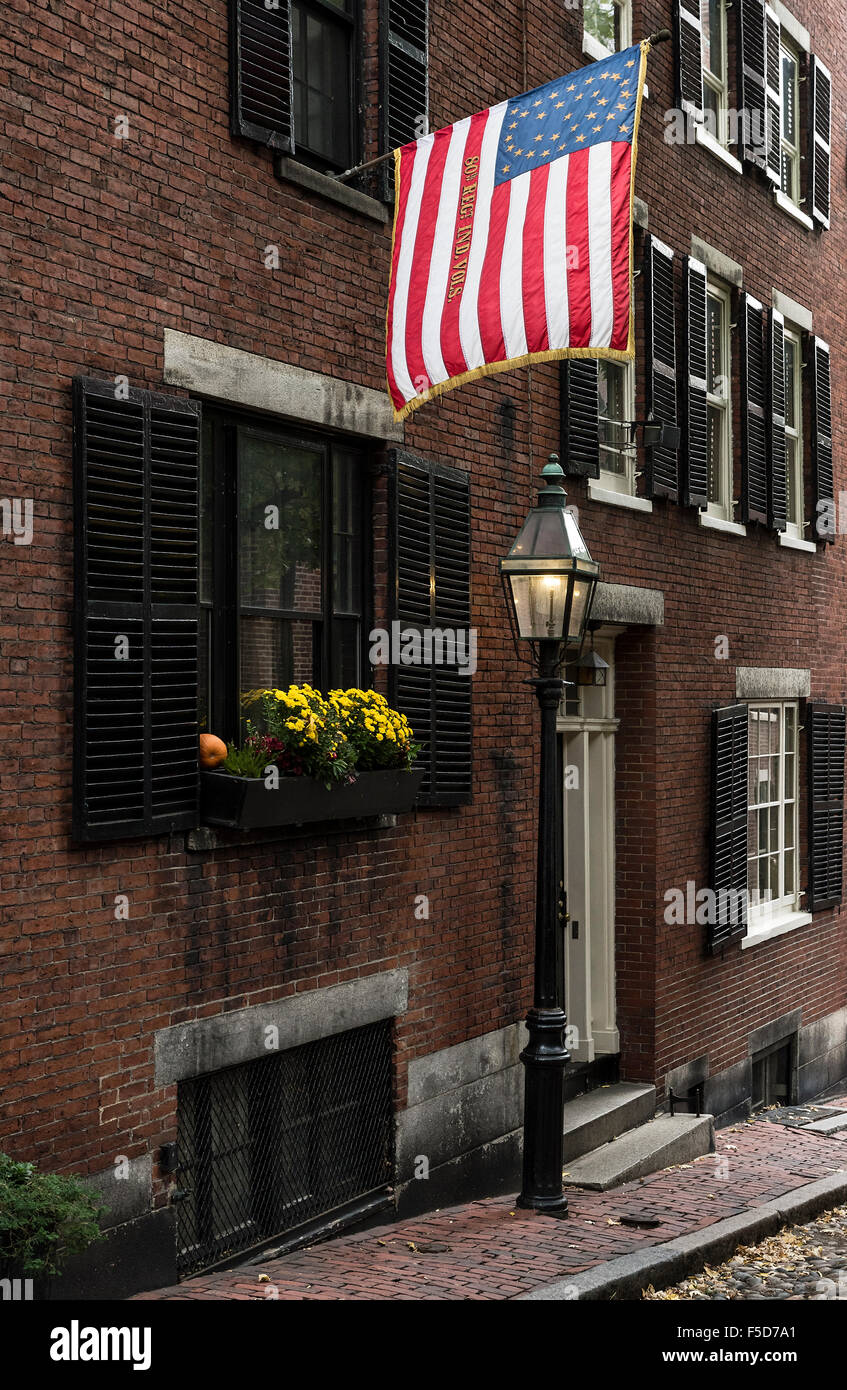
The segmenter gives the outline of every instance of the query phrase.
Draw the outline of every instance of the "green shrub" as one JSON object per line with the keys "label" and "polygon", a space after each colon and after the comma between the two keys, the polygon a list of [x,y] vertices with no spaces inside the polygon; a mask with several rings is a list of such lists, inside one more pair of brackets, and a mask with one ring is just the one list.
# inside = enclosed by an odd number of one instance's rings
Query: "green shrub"
{"label": "green shrub", "polygon": [[30,1162],[18,1162],[0,1153],[0,1265],[27,1275],[56,1275],[65,1256],[82,1252],[93,1242],[103,1238],[98,1219],[104,1209],[79,1179],[70,1176],[40,1173]]}

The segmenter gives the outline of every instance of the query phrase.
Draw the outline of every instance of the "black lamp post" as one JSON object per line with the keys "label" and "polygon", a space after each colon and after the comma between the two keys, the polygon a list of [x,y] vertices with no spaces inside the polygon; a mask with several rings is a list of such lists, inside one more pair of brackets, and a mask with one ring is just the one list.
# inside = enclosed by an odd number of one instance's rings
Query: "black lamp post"
{"label": "black lamp post", "polygon": [[565,1046],[566,1017],[563,1005],[563,915],[559,873],[563,827],[557,751],[557,712],[566,683],[560,674],[563,661],[583,640],[600,568],[592,559],[573,515],[565,510],[564,474],[554,454],[542,471],[542,489],[506,559],[499,563],[516,641],[529,643],[537,676],[531,680],[541,711],[541,752],[538,830],[534,999],[526,1020],[530,1039],[521,1056],[525,1069],[525,1090],[522,1188],[516,1204],[562,1217],[568,1213],[562,1182],[564,1075],[569,1056]]}

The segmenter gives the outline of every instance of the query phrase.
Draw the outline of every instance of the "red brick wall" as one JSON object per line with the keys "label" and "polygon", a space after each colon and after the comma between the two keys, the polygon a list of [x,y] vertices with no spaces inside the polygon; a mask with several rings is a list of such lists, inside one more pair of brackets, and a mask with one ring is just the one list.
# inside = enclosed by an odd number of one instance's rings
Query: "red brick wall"
{"label": "red brick wall", "polygon": [[[420,811],[390,831],[236,840],[205,856],[185,853],[183,837],[82,847],[69,841],[73,672],[71,646],[71,377],[126,374],[134,386],[162,388],[164,328],[173,328],[380,389],[389,229],[274,178],[269,154],[229,137],[226,5],[138,4],[129,12],[75,0],[38,8],[13,0],[0,43],[8,84],[0,93],[4,139],[2,380],[4,492],[35,498],[35,536],[31,547],[5,545],[3,809],[12,830],[0,848],[0,891],[4,907],[0,1049],[5,1080],[0,1146],[54,1166],[96,1170],[174,1136],[175,1089],[152,1089],[151,1033],[157,1028],[402,965],[410,969],[410,1010],[398,1027],[397,1102],[403,1103],[407,1059],[514,1022],[530,1002],[536,716],[509,640],[496,567],[526,510],[540,465],[558,442],[558,370],[549,365],[466,387],[419,411],[406,427],[410,448],[471,471],[474,551],[473,621],[480,635],[475,697],[475,801],[461,810]],[[663,589],[667,621],[654,637],[630,634],[619,642],[618,871],[619,999],[626,1074],[646,1079],[708,1049],[713,1072],[745,1055],[748,1029],[802,1002],[806,1022],[844,1003],[847,961],[839,912],[818,914],[812,927],[721,962],[704,957],[701,928],[666,928],[661,920],[665,888],[706,877],[710,708],[734,700],[734,664],[811,666],[814,696],[844,700],[845,571],[841,543],[812,556],[779,549],[773,536],[753,531],[742,541],[700,530],[695,513],[658,502],[651,517],[592,503],[578,482],[570,490],[605,580]],[[662,112],[674,103],[669,44],[652,56],[636,183],[655,233],[684,253],[694,232],[744,264],[746,287],[767,303],[773,284],[814,309],[816,331],[832,342],[836,439],[844,439],[844,339],[836,293],[843,247],[844,81],[835,78],[833,134],[834,231],[807,234],[777,210],[753,177],[738,178],[702,149],[664,145]],[[579,14],[551,1],[530,4],[524,45],[520,3],[451,8],[432,0],[432,120],[440,125],[581,62]],[[839,4],[796,3],[831,68],[845,30]],[[385,616],[385,509],[379,483],[375,521],[376,621]],[[368,0],[366,147],[374,149],[375,6]],[[668,21],[668,3],[636,4],[636,35]],[[729,634],[730,661],[713,660],[715,634]],[[114,116],[130,115],[130,140],[113,138]],[[414,919],[415,894],[430,896],[430,920]],[[114,920],[114,896],[129,895],[129,921]],[[266,245],[279,245],[279,270],[263,266]]]}

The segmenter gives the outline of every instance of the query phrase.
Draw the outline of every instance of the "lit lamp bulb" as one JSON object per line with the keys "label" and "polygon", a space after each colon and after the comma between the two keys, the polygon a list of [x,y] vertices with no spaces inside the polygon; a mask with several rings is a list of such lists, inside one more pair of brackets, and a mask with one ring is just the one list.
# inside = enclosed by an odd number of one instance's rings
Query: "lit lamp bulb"
{"label": "lit lamp bulb", "polygon": [[548,631],[552,637],[555,635],[554,601],[560,587],[561,581],[559,577],[554,575],[545,575],[542,580],[543,585],[549,590],[549,609],[547,621]]}

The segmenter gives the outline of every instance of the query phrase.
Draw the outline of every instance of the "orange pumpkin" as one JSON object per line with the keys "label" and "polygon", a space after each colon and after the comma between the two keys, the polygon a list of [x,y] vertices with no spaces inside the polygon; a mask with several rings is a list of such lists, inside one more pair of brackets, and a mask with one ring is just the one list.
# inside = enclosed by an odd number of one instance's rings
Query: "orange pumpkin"
{"label": "orange pumpkin", "polygon": [[207,769],[213,769],[226,759],[228,755],[228,749],[225,742],[213,734],[206,733],[199,735],[199,761],[202,768]]}

